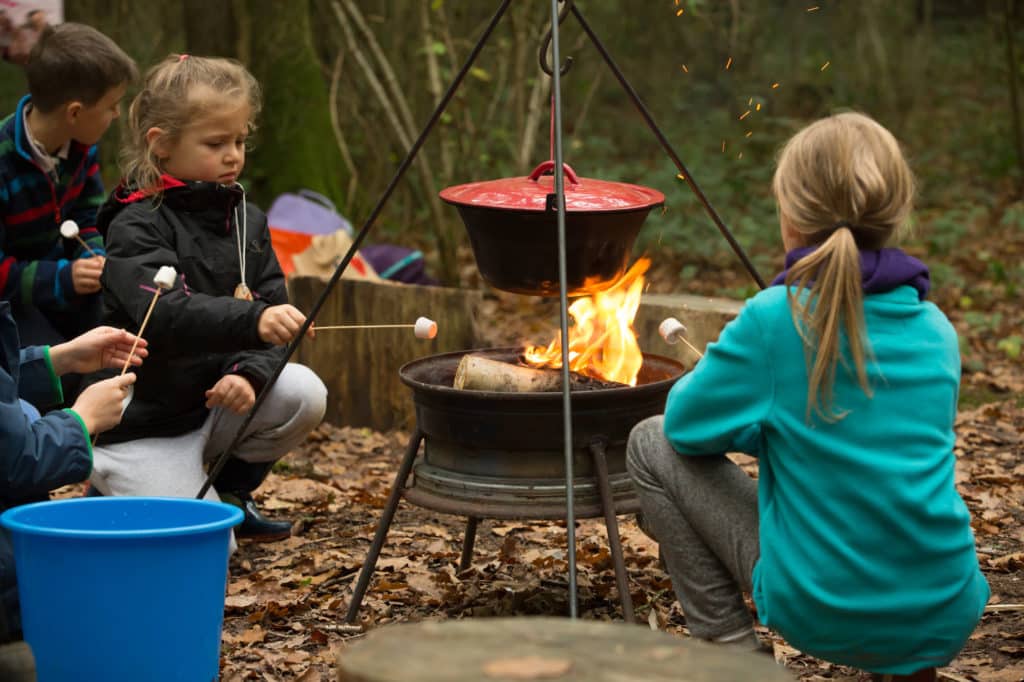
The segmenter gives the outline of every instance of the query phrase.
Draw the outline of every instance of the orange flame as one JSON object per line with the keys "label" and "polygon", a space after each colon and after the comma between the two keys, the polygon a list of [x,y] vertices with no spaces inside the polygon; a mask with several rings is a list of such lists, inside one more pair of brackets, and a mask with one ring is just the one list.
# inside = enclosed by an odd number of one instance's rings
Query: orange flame
{"label": "orange flame", "polygon": [[[644,360],[632,324],[638,310],[644,285],[644,274],[650,266],[650,259],[641,258],[609,289],[575,300],[568,310],[572,323],[569,328],[569,370],[588,376],[634,386]],[[523,358],[530,366],[560,368],[562,364],[561,336],[560,331],[547,347],[527,345]]]}

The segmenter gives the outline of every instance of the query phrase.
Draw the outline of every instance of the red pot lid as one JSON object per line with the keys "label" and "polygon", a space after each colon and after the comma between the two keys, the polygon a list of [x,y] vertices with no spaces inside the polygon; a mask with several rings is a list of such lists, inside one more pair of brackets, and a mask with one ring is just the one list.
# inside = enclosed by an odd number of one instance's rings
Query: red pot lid
{"label": "red pot lid", "polygon": [[[554,176],[541,176],[555,167],[553,161],[546,161],[538,166],[529,176],[516,177],[470,183],[446,188],[440,192],[441,199],[452,204],[511,210],[544,212],[547,208],[547,196],[554,193]],[[659,191],[640,185],[578,177],[568,164],[563,164],[566,177],[564,188],[567,212],[608,212],[647,209],[664,203],[664,195]]]}

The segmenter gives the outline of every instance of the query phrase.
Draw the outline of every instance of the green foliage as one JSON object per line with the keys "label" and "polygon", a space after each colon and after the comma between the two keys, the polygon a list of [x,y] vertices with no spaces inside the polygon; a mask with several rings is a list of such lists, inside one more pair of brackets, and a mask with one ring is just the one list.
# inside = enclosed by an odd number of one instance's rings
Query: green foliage
{"label": "green foliage", "polygon": [[[1024,229],[1024,203],[1003,206],[1008,189],[1021,183],[1009,115],[1005,50],[998,22],[980,3],[933,3],[936,17],[928,22],[912,2],[822,0],[811,13],[803,0],[744,3],[699,0],[628,3],[576,0],[579,8],[639,95],[718,215],[766,278],[780,262],[778,223],[770,188],[775,152],[788,137],[811,120],[841,109],[863,110],[890,128],[904,144],[920,183],[916,233],[907,244],[927,259],[936,286],[963,291],[964,275],[950,258],[972,234],[998,219],[1000,229]],[[358,57],[377,63],[364,35],[349,43],[335,18],[333,0],[311,0],[297,5],[249,0],[230,3],[240,26],[224,32],[225,54],[238,54],[257,71],[267,91],[264,124],[246,177],[263,204],[299,183],[331,195],[355,225],[365,220],[407,151],[386,115],[400,103],[392,96],[384,103],[371,86]],[[373,240],[391,240],[436,251],[439,220],[458,224],[455,210],[431,211],[431,198],[446,185],[525,173],[548,156],[548,79],[537,69],[537,47],[551,17],[548,3],[514,2],[420,152],[432,173],[409,171],[380,216]],[[562,52],[576,60],[562,81],[565,158],[583,176],[645,184],[666,193],[666,210],[650,215],[635,249],[677,265],[683,282],[702,268],[741,270],[728,244],[577,23],[571,16],[561,27]],[[354,0],[394,71],[411,115],[414,138],[456,73],[494,10],[493,3],[391,0]],[[145,68],[169,51],[185,49],[184,10],[172,2],[151,13],[124,2],[113,8],[100,0],[67,0],[68,18],[93,23],[120,42]],[[1021,291],[1024,266],[992,253],[984,272],[1008,295]],[[15,68],[0,63],[0,103],[9,112],[23,89]],[[104,157],[107,182],[117,178],[112,153],[118,137],[112,130]],[[353,162],[341,164],[340,135]],[[338,136],[322,114],[333,108]],[[325,95],[334,78],[336,97],[330,102]],[[988,295],[972,293],[976,307]]]}

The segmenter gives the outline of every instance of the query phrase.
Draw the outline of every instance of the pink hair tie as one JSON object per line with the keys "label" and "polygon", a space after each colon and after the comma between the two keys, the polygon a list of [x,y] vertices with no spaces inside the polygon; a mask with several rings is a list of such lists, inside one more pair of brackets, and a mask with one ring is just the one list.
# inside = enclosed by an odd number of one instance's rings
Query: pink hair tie
{"label": "pink hair tie", "polygon": [[187,54],[180,54],[179,57],[178,62],[180,63],[187,59],[190,56]]}

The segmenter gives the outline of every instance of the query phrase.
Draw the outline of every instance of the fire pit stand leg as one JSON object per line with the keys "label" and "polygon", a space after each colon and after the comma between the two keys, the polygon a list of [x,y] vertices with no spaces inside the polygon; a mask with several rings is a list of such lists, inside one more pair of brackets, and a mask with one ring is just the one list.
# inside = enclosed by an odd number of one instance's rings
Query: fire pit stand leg
{"label": "fire pit stand leg", "polygon": [[377,528],[369,551],[363,563],[345,620],[349,624],[354,624],[391,524],[403,493],[415,459],[424,436],[421,431],[416,430],[411,437]]}
{"label": "fire pit stand leg", "polygon": [[624,621],[628,623],[634,622],[633,607],[628,585],[628,580],[618,528],[613,497],[609,480],[607,464],[605,453],[605,441],[601,439],[596,439],[590,443],[589,447],[593,460],[607,532],[609,548],[613,561]]}
{"label": "fire pit stand leg", "polygon": [[462,550],[459,565],[459,571],[461,572],[469,568],[472,562],[476,534],[479,518],[474,516],[468,516],[467,521]]}

